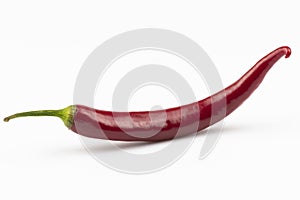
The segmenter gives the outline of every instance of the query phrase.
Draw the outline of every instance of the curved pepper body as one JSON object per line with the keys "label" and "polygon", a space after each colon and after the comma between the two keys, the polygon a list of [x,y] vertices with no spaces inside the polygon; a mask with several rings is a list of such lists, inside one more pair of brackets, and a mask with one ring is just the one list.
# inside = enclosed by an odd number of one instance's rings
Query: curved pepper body
{"label": "curved pepper body", "polygon": [[275,50],[267,55],[259,61],[237,81],[223,90],[203,100],[182,106],[164,110],[136,112],[115,112],[99,110],[77,104],[75,108],[71,130],[81,135],[94,138],[127,141],[155,141],[172,139],[175,137],[184,136],[202,130],[219,121],[231,113],[243,103],[261,83],[269,69],[283,56],[289,57],[291,53],[290,47],[282,47]]}

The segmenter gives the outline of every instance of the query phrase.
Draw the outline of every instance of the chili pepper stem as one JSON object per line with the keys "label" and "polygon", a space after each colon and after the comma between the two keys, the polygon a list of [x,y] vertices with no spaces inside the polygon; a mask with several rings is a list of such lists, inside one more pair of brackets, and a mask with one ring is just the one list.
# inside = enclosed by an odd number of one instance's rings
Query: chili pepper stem
{"label": "chili pepper stem", "polygon": [[73,122],[73,116],[75,108],[75,106],[68,106],[68,107],[58,110],[42,110],[32,111],[17,113],[8,117],[4,118],[4,121],[7,122],[12,119],[21,117],[38,116],[51,116],[58,117],[63,121],[65,125],[69,128],[72,126]]}

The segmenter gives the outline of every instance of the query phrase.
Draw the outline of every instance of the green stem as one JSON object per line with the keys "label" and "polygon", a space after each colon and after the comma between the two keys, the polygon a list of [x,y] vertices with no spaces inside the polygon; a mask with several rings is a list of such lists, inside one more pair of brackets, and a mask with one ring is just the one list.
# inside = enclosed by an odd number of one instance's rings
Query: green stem
{"label": "green stem", "polygon": [[4,121],[7,122],[12,119],[21,117],[36,116],[50,116],[59,117],[64,123],[70,129],[73,123],[73,115],[75,111],[75,106],[69,106],[65,108],[58,110],[41,110],[25,112],[17,113],[13,115],[4,118]]}

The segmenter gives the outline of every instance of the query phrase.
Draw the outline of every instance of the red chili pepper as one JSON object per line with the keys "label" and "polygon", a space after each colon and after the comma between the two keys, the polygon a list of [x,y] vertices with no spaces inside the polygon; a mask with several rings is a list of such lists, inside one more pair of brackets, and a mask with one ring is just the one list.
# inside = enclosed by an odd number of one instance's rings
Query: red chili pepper
{"label": "red chili pepper", "polygon": [[[221,120],[232,112],[244,102],[260,84],[268,71],[282,56],[289,57],[291,53],[291,48],[284,46],[273,51],[264,57],[259,61],[237,81],[223,90],[215,94],[200,101],[179,107],[171,108],[166,110],[135,112],[117,112],[98,110],[88,107],[80,105],[73,105],[60,110],[43,110],[18,113],[5,118],[4,121],[8,122],[9,120],[17,117],[34,116],[55,116],[61,118],[66,126],[73,131],[84,136],[95,138],[124,141],[155,141],[172,139],[178,136],[179,129],[181,129],[179,136],[190,134],[204,129]],[[157,133],[149,137],[155,130]],[[212,108],[216,110],[212,113]],[[193,128],[197,124],[196,130]],[[224,114],[218,114],[224,112]]]}

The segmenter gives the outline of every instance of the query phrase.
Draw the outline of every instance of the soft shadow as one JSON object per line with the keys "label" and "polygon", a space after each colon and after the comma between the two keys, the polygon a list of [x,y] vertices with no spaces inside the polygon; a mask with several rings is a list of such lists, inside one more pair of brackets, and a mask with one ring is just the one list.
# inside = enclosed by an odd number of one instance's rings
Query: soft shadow
{"label": "soft shadow", "polygon": [[[83,143],[86,142],[90,143],[89,147],[90,151],[97,152],[107,152],[116,151],[116,148],[127,150],[133,149],[139,147],[150,146],[160,144],[166,144],[172,141],[169,141],[171,140],[152,142],[145,142],[141,141],[133,142],[129,142],[111,141],[95,139],[85,138],[80,138],[80,140],[83,145],[70,148],[59,149],[57,152],[60,154],[86,154],[86,151]],[[241,133],[242,131],[243,130],[251,128],[250,125],[236,125],[232,126],[229,126],[223,127],[222,131],[221,129],[221,134],[230,134]],[[182,137],[177,138],[172,142],[180,141],[178,140],[183,140],[192,139],[193,135],[190,135]],[[206,130],[199,131],[195,137],[195,139],[196,139],[203,136],[208,130],[209,129],[204,129]],[[218,133],[219,129],[212,126],[209,130],[209,134],[211,134]]]}

